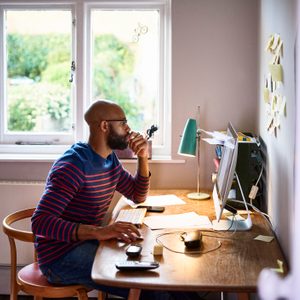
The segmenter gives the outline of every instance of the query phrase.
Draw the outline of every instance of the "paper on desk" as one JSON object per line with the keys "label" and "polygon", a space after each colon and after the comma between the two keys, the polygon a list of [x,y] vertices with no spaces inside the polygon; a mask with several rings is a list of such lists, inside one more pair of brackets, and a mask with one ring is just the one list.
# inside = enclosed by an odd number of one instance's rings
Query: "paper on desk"
{"label": "paper on desk", "polygon": [[224,143],[225,142],[214,138],[203,138],[201,139],[209,144],[214,145],[223,145]]}
{"label": "paper on desk", "polygon": [[149,196],[147,197],[146,201],[137,204],[132,201],[128,199],[124,199],[126,203],[130,205],[133,208],[135,208],[139,206],[161,206],[174,205],[185,204],[185,202],[180,198],[175,195],[171,194],[167,195],[151,196]]}
{"label": "paper on desk", "polygon": [[224,143],[226,143],[230,141],[231,137],[224,133],[217,131],[209,132],[211,131],[206,131],[202,129],[201,128],[201,132],[203,132],[211,137],[212,138],[202,138],[202,140],[210,144],[213,144],[224,145]]}
{"label": "paper on desk", "polygon": [[208,135],[220,141],[226,141],[231,138],[226,135],[228,134],[218,131],[212,131],[214,132],[208,131],[201,129],[201,132],[203,132]]}
{"label": "paper on desk", "polygon": [[163,229],[184,228],[199,228],[212,229],[212,224],[207,216],[201,216],[194,212],[190,212],[188,213],[169,215],[150,216],[144,218],[144,222],[151,230],[158,229]]}

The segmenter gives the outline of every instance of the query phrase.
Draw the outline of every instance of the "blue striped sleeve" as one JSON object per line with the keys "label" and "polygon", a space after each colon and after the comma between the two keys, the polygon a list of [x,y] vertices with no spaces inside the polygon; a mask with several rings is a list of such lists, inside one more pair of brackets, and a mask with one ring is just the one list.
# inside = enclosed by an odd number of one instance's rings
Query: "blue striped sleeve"
{"label": "blue striped sleeve", "polygon": [[61,218],[66,208],[74,197],[82,183],[83,178],[81,177],[81,173],[75,165],[69,164],[65,164],[67,165],[55,166],[49,175],[45,191],[41,198],[39,203],[32,217],[32,229],[35,235],[49,239],[70,242],[72,239],[73,233],[76,227],[76,223]]}
{"label": "blue striped sleeve", "polygon": [[138,174],[138,173],[134,176],[133,176],[126,170],[121,166],[121,169],[119,181],[116,189],[127,198],[137,203],[144,202],[146,199],[149,190],[150,182],[150,176],[148,177],[144,177]]}

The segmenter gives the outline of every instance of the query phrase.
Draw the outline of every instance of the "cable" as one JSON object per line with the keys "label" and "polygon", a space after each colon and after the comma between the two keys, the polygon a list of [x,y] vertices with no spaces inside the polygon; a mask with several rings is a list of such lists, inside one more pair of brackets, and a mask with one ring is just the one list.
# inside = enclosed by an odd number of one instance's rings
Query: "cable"
{"label": "cable", "polygon": [[263,167],[262,165],[260,173],[257,180],[255,184],[255,186],[257,186],[259,181],[260,181],[260,179],[263,173]]}
{"label": "cable", "polygon": [[[232,218],[231,222],[232,220],[230,227],[226,230],[229,231],[230,230],[234,223],[235,220],[236,222],[236,214],[233,214]],[[237,226],[235,226],[234,230],[231,235],[234,235],[235,234],[237,230]]]}
{"label": "cable", "polygon": [[[252,207],[253,210],[258,213],[262,215],[267,221],[271,226],[273,229],[273,223],[272,225],[271,217],[267,214],[258,209],[256,206],[250,203],[247,204],[251,207]],[[232,202],[240,203],[244,203],[243,201],[237,200],[232,200]]]}
{"label": "cable", "polygon": [[253,185],[250,191],[250,192],[249,196],[250,204],[253,205],[253,201],[256,197],[258,189],[258,184],[260,180],[263,173],[263,165],[262,165],[260,173],[256,182],[255,185]]}
{"label": "cable", "polygon": [[[258,208],[254,205],[253,206],[253,201],[256,197],[258,189],[258,184],[262,176],[264,168],[263,169],[263,165],[262,165],[260,173],[256,182],[254,186],[253,185],[249,195],[250,204],[249,202],[248,205],[252,207],[253,210],[263,216],[268,223],[270,224],[273,231],[274,233],[275,231],[271,217],[266,213],[263,212]],[[242,201],[237,200],[233,200],[233,202],[241,203]],[[256,188],[253,193],[252,190],[255,186]]]}
{"label": "cable", "polygon": [[204,250],[189,251],[187,252],[175,250],[165,245],[160,239],[162,237],[167,235],[176,234],[180,234],[180,236],[186,232],[178,231],[171,231],[173,232],[169,232],[158,234],[156,238],[156,242],[162,246],[166,249],[174,253],[183,254],[204,254],[215,251],[216,250],[220,248],[222,244],[220,241],[218,241],[216,246],[207,250],[203,251]]}

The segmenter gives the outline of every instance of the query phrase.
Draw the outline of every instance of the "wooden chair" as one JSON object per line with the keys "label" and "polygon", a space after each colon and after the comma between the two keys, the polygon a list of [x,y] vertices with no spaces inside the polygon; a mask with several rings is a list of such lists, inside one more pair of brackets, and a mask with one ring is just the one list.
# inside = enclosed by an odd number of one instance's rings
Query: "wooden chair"
{"label": "wooden chair", "polygon": [[[48,282],[46,278],[41,272],[36,261],[36,254],[35,257],[35,262],[25,266],[17,272],[17,250],[15,240],[19,240],[25,242],[34,242],[34,234],[30,231],[26,231],[14,228],[11,225],[16,222],[31,217],[35,209],[31,208],[18,211],[11,214],[4,218],[3,223],[3,231],[8,237],[10,245],[11,263],[10,294],[10,300],[17,300],[18,291],[22,291],[33,296],[37,300],[44,298],[58,298],[71,297],[77,295],[80,300],[88,300],[87,292],[90,290],[82,285],[72,285],[62,286],[51,284]],[[98,299],[102,299],[102,292],[99,292]]]}

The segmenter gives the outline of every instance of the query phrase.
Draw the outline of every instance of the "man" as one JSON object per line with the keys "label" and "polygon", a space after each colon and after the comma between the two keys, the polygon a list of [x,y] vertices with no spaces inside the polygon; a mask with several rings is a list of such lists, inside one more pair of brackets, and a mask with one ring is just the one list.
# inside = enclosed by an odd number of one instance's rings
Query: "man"
{"label": "man", "polygon": [[[76,143],[59,158],[53,165],[48,175],[45,190],[32,217],[32,229],[36,237],[36,248],[40,269],[50,282],[65,284],[81,284],[125,297],[129,294],[127,289],[100,286],[91,280],[91,270],[94,258],[99,242],[110,239],[119,239],[127,243],[135,241],[140,234],[136,227],[132,224],[119,222],[102,227],[101,223],[107,211],[115,190],[137,203],[145,201],[149,187],[148,142],[141,134],[131,131],[123,111],[118,105],[106,100],[101,100],[93,103],[85,114],[85,119],[89,127],[90,133],[88,143]],[[117,149],[125,149],[128,145],[137,156],[137,171],[135,177],[125,170],[112,150]]]}

